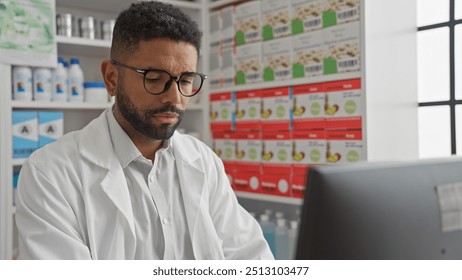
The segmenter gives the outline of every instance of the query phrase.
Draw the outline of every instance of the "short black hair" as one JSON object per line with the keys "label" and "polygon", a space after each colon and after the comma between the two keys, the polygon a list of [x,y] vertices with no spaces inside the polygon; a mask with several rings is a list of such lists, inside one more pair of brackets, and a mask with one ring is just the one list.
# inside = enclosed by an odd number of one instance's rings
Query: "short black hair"
{"label": "short black hair", "polygon": [[121,12],[117,19],[114,27],[111,51],[111,59],[118,59],[134,53],[137,49],[139,42],[159,38],[167,38],[176,41],[183,41],[192,44],[196,49],[199,56],[202,34],[199,29],[197,23],[179,9],[169,4],[153,1],[132,3],[129,8]]}

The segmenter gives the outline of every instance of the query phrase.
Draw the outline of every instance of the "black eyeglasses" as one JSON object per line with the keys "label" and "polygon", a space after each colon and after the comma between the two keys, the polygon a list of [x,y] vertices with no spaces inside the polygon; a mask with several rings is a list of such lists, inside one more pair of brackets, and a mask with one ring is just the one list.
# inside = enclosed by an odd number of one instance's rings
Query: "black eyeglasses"
{"label": "black eyeglasses", "polygon": [[203,81],[208,77],[204,74],[195,72],[184,72],[177,76],[173,76],[168,72],[164,70],[160,69],[139,69],[121,63],[113,60],[110,61],[114,64],[126,68],[138,73],[143,74],[144,78],[143,83],[145,90],[150,94],[155,95],[159,95],[167,91],[170,87],[173,81],[177,82],[178,89],[181,94],[186,97],[191,97],[197,94],[200,90],[203,84]]}

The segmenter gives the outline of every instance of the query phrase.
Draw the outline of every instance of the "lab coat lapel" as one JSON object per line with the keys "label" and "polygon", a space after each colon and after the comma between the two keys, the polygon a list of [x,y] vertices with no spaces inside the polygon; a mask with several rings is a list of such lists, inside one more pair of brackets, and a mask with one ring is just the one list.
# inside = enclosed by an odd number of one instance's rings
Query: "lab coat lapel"
{"label": "lab coat lapel", "polygon": [[108,108],[96,119],[83,130],[80,139],[79,148],[81,155],[98,166],[105,169],[107,173],[102,180],[100,184],[103,190],[124,216],[133,237],[135,237],[134,220],[128,187],[124,175],[123,170],[114,152],[111,142],[106,115]]}
{"label": "lab coat lapel", "polygon": [[204,167],[202,164],[201,155],[198,151],[197,147],[193,147],[189,139],[185,139],[185,141],[179,141],[183,136],[175,132],[173,140],[175,160],[179,178],[189,231],[194,253],[195,259],[224,259],[220,242],[216,236],[216,233],[208,211],[208,195],[205,186],[206,181]]}

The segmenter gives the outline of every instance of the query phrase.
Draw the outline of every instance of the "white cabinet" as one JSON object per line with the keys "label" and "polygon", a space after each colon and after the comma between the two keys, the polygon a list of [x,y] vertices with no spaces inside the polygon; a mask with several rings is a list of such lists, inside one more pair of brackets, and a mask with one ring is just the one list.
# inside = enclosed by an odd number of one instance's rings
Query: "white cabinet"
{"label": "white cabinet", "polygon": [[[111,107],[111,103],[104,104],[43,102],[25,102],[12,100],[11,85],[11,65],[0,64],[0,108],[2,116],[0,120],[0,250],[0,259],[12,259],[17,252],[15,247],[17,242],[14,221],[13,190],[13,171],[19,169],[25,159],[12,159],[12,110],[58,110],[64,112],[64,133],[80,129],[96,117],[105,109]],[[78,57],[85,76],[85,81],[101,81],[100,66],[102,59],[109,59],[110,49],[110,42],[98,39],[91,39],[72,37],[56,36],[58,55],[68,60],[72,57]],[[138,2],[134,0],[106,0],[102,1],[86,0],[56,0],[56,13],[71,13],[77,17],[92,16],[99,20],[115,19],[122,9],[128,8],[131,3]],[[206,142],[210,142],[209,137],[207,113],[203,109],[207,100],[207,84],[200,93],[192,98],[181,126],[188,133],[197,133]],[[200,28],[207,26],[204,21],[207,17],[203,15],[206,0],[188,1],[164,1],[178,7],[187,13],[191,18],[197,22]],[[206,72],[207,56],[201,55],[197,71]],[[207,47],[200,51],[205,52]],[[204,41],[203,45],[207,45]]]}

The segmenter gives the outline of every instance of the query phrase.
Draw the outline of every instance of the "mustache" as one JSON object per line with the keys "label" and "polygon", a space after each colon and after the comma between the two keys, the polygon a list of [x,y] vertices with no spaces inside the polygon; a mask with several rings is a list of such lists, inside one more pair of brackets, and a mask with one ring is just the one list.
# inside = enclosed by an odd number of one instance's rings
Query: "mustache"
{"label": "mustache", "polygon": [[148,115],[152,116],[156,114],[163,113],[175,113],[179,115],[181,117],[183,117],[185,111],[177,108],[175,105],[169,104],[171,105],[167,105],[160,108],[148,110],[146,113],[146,115]]}

